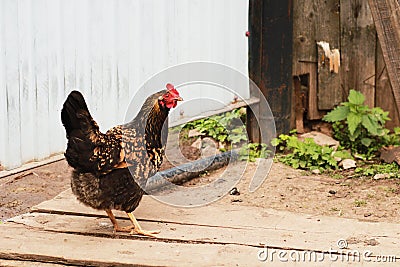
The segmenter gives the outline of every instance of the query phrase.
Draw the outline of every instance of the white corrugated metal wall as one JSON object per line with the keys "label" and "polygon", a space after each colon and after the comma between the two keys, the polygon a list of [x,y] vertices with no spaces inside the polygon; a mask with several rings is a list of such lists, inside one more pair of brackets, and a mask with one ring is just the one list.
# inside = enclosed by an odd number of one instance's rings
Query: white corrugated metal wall
{"label": "white corrugated metal wall", "polygon": [[[125,112],[130,99],[138,88],[155,73],[176,64],[193,61],[211,61],[228,65],[246,74],[247,70],[247,41],[244,34],[247,29],[248,17],[248,0],[0,0],[0,163],[7,168],[13,168],[31,160],[40,160],[65,149],[65,134],[60,121],[60,109],[66,96],[72,89],[79,88],[85,95],[92,114],[103,130],[123,121]],[[229,94],[219,93],[218,97],[227,103],[232,99]],[[239,88],[241,95],[248,96],[248,88]],[[207,105],[201,105],[203,109],[207,109]]]}

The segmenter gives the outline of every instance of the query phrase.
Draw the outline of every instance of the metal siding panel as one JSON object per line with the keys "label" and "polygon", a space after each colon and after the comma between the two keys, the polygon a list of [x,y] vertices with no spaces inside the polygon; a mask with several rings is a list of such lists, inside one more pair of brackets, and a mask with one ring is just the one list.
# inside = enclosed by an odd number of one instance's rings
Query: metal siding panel
{"label": "metal siding panel", "polygon": [[90,110],[94,119],[101,123],[101,119],[98,111],[102,108],[102,99],[103,81],[102,77],[103,73],[103,59],[102,54],[103,48],[103,44],[102,40],[103,36],[103,25],[102,21],[103,11],[102,5],[96,0],[90,0],[90,12],[88,17],[89,21],[89,47],[91,48],[89,53],[91,69],[91,90],[90,94],[85,95],[86,100],[88,104]]}
{"label": "metal siding panel", "polygon": [[20,107],[19,82],[19,53],[18,48],[19,44],[18,27],[18,5],[17,1],[10,1],[5,1],[5,10],[7,10],[5,17],[5,62],[6,66],[5,70],[6,94],[6,105],[7,109],[6,114],[8,127],[6,132],[5,147],[6,153],[5,162],[5,166],[11,167],[15,167],[21,164],[21,150]]}
{"label": "metal siding panel", "polygon": [[90,8],[89,1],[85,0],[86,1],[77,1],[75,5],[77,6],[75,11],[76,17],[75,39],[77,40],[76,45],[76,87],[86,95],[90,93],[91,81],[91,70],[90,66],[89,45],[89,36],[88,32],[89,25],[89,21],[88,17]]}
{"label": "metal siding panel", "polygon": [[[198,61],[209,61],[225,64],[247,74],[247,39],[243,37],[247,26],[247,1],[209,0],[199,1],[174,0],[104,1],[90,0],[37,0],[1,1],[2,12],[0,38],[7,42],[0,44],[0,59],[4,58],[0,64],[0,87],[8,89],[0,92],[0,111],[4,114],[8,111],[7,115],[0,117],[0,129],[0,147],[7,147],[0,153],[0,162],[8,167],[16,166],[21,163],[36,158],[44,158],[55,152],[61,152],[65,146],[65,134],[60,121],[59,114],[66,95],[75,88],[83,91],[93,116],[99,123],[102,130],[121,122],[130,99],[145,81],[164,68],[187,62]],[[220,106],[231,101],[233,94],[215,90],[212,86],[198,85],[185,89],[184,96],[188,99],[210,97],[216,99]],[[181,71],[181,75],[166,76],[147,90],[159,89],[169,82],[178,83],[191,77],[196,77],[199,73],[192,74]],[[188,114],[195,114],[208,109],[215,109],[216,105],[200,99],[200,103],[186,106]],[[237,84],[235,77],[231,75],[225,78],[227,83],[233,83],[236,91],[244,97],[248,96],[248,85]],[[179,109],[173,113],[173,119],[179,119]],[[6,98],[9,103],[7,111]],[[19,6],[19,17],[16,10]],[[222,72],[213,75],[224,75]],[[7,59],[5,51],[7,46]]]}
{"label": "metal siding panel", "polygon": [[145,1],[141,0],[140,3],[141,14],[140,16],[142,24],[139,33],[140,39],[139,37],[140,47],[137,48],[141,50],[141,61],[137,63],[140,69],[139,77],[139,84],[141,84],[146,80],[153,76],[154,62],[153,58],[154,54],[152,49],[154,40],[153,37],[154,27],[153,10],[154,0],[149,0]]}
{"label": "metal siding panel", "polygon": [[[245,34],[248,29],[248,17],[249,1],[236,1],[241,4],[239,9],[236,5],[233,9],[230,15],[230,22],[233,26],[231,27],[232,31],[232,39],[231,43],[235,46],[231,53],[236,56],[230,56],[232,59],[231,66],[244,75],[248,77],[248,40]],[[235,84],[238,85],[234,88],[240,96],[246,99],[250,97],[249,88],[249,83],[243,83],[243,79],[234,78]]]}
{"label": "metal siding panel", "polygon": [[76,88],[76,46],[77,42],[76,37],[76,15],[75,10],[76,12],[75,4],[76,6],[76,1],[67,1],[63,0],[61,3],[60,16],[62,20],[60,30],[62,34],[62,41],[61,45],[63,46],[64,75],[64,86],[67,93]]}
{"label": "metal siding panel", "polygon": [[18,1],[19,49],[20,57],[19,64],[20,80],[19,78],[20,98],[21,136],[21,161],[24,162],[31,160],[35,157],[35,151],[34,147],[35,141],[32,129],[35,129],[35,91],[31,89],[35,79],[34,75],[33,54],[34,46],[32,12],[31,0],[20,0]]}
{"label": "metal siding panel", "polygon": [[142,26],[140,5],[139,1],[131,1],[129,7],[130,15],[128,19],[130,27],[128,34],[129,42],[129,95],[129,99],[134,96],[139,87],[142,82],[139,78],[141,72],[140,67],[142,58],[141,55],[141,41],[140,30]]}
{"label": "metal siding panel", "polygon": [[102,96],[103,94],[102,103],[102,107],[99,111],[99,124],[101,129],[105,131],[114,125],[115,121],[117,105],[115,96],[116,94],[114,78],[116,75],[115,48],[115,28],[114,24],[115,14],[114,10],[115,6],[112,1],[105,0],[103,3],[103,28],[102,26],[103,36],[102,40],[103,44],[103,48],[102,52],[103,58],[102,65],[103,63],[102,74]]}
{"label": "metal siding panel", "polygon": [[35,159],[44,159],[50,155],[50,151],[49,138],[50,138],[49,131],[50,124],[49,123],[49,93],[48,46],[47,15],[47,8],[45,0],[36,0],[34,5],[32,5],[33,11],[34,39],[35,37],[34,46],[35,65],[36,85],[36,128],[35,127],[36,139],[35,146],[36,155]]}
{"label": "metal siding panel", "polygon": [[124,0],[117,2],[117,14],[119,14],[117,17],[116,27],[117,35],[116,43],[117,45],[116,49],[117,55],[117,96],[118,106],[117,104],[118,111],[117,115],[118,123],[120,123],[124,120],[126,108],[129,102],[129,50],[130,46],[129,42],[130,38],[130,33],[134,27],[129,23],[130,11],[130,0]]}
{"label": "metal siding panel", "polygon": [[49,90],[49,125],[52,125],[49,128],[49,148],[51,154],[58,153],[65,149],[65,135],[63,127],[61,123],[60,114],[63,100],[65,96],[63,84],[63,70],[62,65],[63,63],[61,53],[62,53],[60,28],[61,22],[59,14],[60,14],[60,0],[46,0],[48,12],[47,20],[48,48],[48,54],[47,58],[48,66]]}
{"label": "metal siding panel", "polygon": [[[48,0],[55,4],[56,2],[56,6],[54,6],[54,13],[57,18],[53,22],[58,30],[56,46],[56,50],[57,66],[55,70],[57,78],[57,99],[58,107],[61,109],[66,96],[65,79],[65,74],[64,76],[65,71],[64,54],[63,38],[62,27],[63,19],[61,2],[62,0]],[[63,129],[62,131],[57,134],[57,136],[60,136],[60,143],[58,144],[60,148],[59,152],[63,151],[66,146],[66,142],[65,133]]]}
{"label": "metal siding panel", "polygon": [[167,67],[172,66],[177,64],[177,45],[176,38],[177,34],[176,27],[177,23],[179,23],[176,19],[175,13],[176,7],[176,1],[174,0],[170,0],[166,6],[164,12],[166,13],[165,16],[165,25],[167,34],[166,37],[166,46],[167,46],[166,50],[167,63],[166,61]]}
{"label": "metal siding panel", "polygon": [[7,104],[6,99],[6,92],[5,87],[6,89],[5,72],[6,67],[5,60],[5,1],[0,1],[0,163],[3,167],[7,164],[6,161],[6,143],[7,145],[6,136],[7,127],[6,116],[7,112],[6,105]]}
{"label": "metal siding panel", "polygon": [[151,75],[152,75],[161,71],[167,67],[167,63],[166,65],[168,55],[167,50],[168,29],[166,21],[168,17],[165,12],[166,6],[166,2],[163,0],[153,0],[153,6],[152,10],[153,14],[152,16],[153,22],[152,47],[153,67]]}
{"label": "metal siding panel", "polygon": [[189,5],[189,1],[183,0],[176,0],[176,3],[174,15],[177,23],[175,24],[176,30],[176,34],[175,38],[176,42],[177,60],[177,65],[188,61],[189,53],[189,49],[183,49],[189,47],[188,42],[189,37],[188,28],[190,18]]}

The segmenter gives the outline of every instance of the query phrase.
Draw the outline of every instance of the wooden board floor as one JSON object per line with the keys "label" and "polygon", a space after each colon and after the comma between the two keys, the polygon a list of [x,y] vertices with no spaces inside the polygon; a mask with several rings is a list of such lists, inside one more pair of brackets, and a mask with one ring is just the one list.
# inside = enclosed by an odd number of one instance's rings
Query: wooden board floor
{"label": "wooden board floor", "polygon": [[[397,263],[385,263],[385,266],[396,266],[400,260],[400,224],[361,222],[357,220],[299,214],[281,211],[236,205],[224,206],[218,203],[198,208],[180,208],[169,206],[145,196],[135,214],[144,229],[161,231],[157,238],[149,238],[126,234],[114,234],[111,223],[104,212],[85,207],[76,201],[69,189],[51,200],[35,206],[30,213],[15,217],[0,226],[0,266],[136,266],[225,266],[264,266],[271,263],[273,257],[273,265],[300,266],[310,266],[306,260],[293,261],[299,255],[315,253],[320,256],[310,264],[313,266],[375,266],[351,256],[348,262],[345,255],[355,251],[362,253],[370,251],[369,261],[376,262],[379,256],[396,256]],[[114,212],[122,226],[131,224],[126,215],[121,212]],[[337,242],[342,239],[347,240],[348,245],[347,249],[338,249]],[[265,245],[269,256],[265,263],[259,260],[258,256],[264,257]],[[283,257],[284,262],[278,259],[279,251]],[[329,254],[330,249],[338,251]],[[323,256],[325,261],[318,262]],[[271,255],[272,250],[277,254]]]}

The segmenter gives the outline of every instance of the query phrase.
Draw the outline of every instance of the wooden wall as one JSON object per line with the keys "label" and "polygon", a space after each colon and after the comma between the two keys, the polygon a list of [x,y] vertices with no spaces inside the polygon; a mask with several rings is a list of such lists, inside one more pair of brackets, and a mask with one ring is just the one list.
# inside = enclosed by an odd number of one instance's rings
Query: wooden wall
{"label": "wooden wall", "polygon": [[[386,125],[390,128],[400,125],[399,117],[387,73],[381,49],[379,45],[372,15],[369,7],[368,0],[298,0],[293,2],[293,75],[296,98],[296,115],[297,125],[301,124],[303,116],[310,120],[320,120],[324,114],[346,99],[350,89],[361,91],[366,97],[366,104],[371,107],[378,106],[389,112],[392,120]],[[340,52],[341,64],[338,73],[332,73],[329,69],[329,65],[321,48],[316,44],[321,40],[329,43],[332,49],[338,48]]]}

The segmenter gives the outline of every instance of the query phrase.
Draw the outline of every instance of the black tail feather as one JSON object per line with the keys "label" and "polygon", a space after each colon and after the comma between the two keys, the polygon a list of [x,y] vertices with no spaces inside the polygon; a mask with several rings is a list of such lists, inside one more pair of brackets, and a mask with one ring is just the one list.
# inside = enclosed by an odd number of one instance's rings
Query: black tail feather
{"label": "black tail feather", "polygon": [[87,113],[88,117],[90,114],[88,108],[83,96],[80,92],[76,91],[72,91],[69,95],[64,104],[61,113],[61,119],[64,126],[66,130],[67,137],[69,137],[74,129],[75,130],[81,129],[81,121],[82,113]]}
{"label": "black tail feather", "polygon": [[73,91],[68,96],[63,106],[61,113],[61,119],[66,131],[68,142],[67,149],[65,153],[65,156],[70,166],[78,169],[84,172],[89,172],[97,169],[96,164],[89,160],[93,154],[96,138],[100,133],[97,125],[90,114],[86,103],[81,93],[77,91]]}

